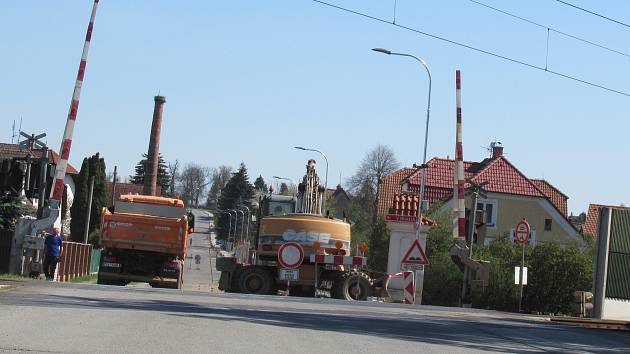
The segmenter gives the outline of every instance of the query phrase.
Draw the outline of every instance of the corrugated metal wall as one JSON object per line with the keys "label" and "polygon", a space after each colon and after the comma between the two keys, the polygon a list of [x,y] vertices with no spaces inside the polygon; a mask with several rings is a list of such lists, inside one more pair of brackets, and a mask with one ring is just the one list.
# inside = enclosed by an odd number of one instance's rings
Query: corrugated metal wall
{"label": "corrugated metal wall", "polygon": [[611,236],[609,248],[608,263],[608,274],[606,288],[606,297],[611,298],[630,300],[630,211],[626,210],[613,210],[611,221]]}

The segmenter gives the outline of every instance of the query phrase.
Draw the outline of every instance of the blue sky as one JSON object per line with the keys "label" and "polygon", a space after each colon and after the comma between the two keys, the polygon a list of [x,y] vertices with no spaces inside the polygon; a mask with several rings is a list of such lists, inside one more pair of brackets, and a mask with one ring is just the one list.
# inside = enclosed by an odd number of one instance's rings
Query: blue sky
{"label": "blue sky", "polygon": [[[246,163],[251,175],[301,177],[307,159],[316,156],[292,149],[296,144],[325,150],[330,160],[330,186],[353,174],[365,152],[379,143],[391,146],[402,164],[409,165],[421,159],[427,89],[426,73],[414,60],[371,52],[375,46],[422,56],[431,68],[433,79],[429,156],[453,157],[455,124],[455,69],[462,70],[464,158],[477,161],[487,156],[486,146],[495,139],[504,143],[507,158],[530,178],[545,178],[569,196],[569,211],[584,212],[589,202],[616,204],[630,203],[628,142],[630,97],[614,94],[317,4],[311,0],[227,1],[139,1],[101,0],[97,14],[70,159],[77,166],[84,157],[100,151],[110,170],[115,166],[128,175],[148,145],[154,94],[166,95],[161,151],[167,160],[193,161],[210,167]],[[57,150],[62,135],[92,2],[4,0],[0,4],[0,108],[5,142],[10,140],[12,120],[23,118],[23,131],[48,133],[48,144]],[[547,30],[505,16],[465,0],[425,1],[398,0],[395,22],[545,67]],[[630,54],[629,29],[566,7],[552,0],[512,1],[486,1],[482,2]],[[551,32],[548,63],[551,69],[624,91],[629,91],[630,60]],[[394,1],[358,0],[329,0],[333,3],[391,20]],[[572,0],[576,4],[630,23],[630,2]]]}

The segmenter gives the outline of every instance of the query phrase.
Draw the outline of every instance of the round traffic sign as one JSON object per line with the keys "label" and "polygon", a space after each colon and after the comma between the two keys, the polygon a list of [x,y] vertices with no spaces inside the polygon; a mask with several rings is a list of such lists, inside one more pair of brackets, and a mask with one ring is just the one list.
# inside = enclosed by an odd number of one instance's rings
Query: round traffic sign
{"label": "round traffic sign", "polygon": [[278,261],[283,268],[289,269],[293,269],[297,268],[302,264],[304,257],[304,253],[303,249],[301,245],[295,242],[288,242],[283,244],[279,247],[278,254]]}
{"label": "round traffic sign", "polygon": [[524,244],[528,242],[529,240],[530,231],[530,227],[528,223],[524,220],[520,220],[516,225],[515,230],[515,240],[520,244]]}

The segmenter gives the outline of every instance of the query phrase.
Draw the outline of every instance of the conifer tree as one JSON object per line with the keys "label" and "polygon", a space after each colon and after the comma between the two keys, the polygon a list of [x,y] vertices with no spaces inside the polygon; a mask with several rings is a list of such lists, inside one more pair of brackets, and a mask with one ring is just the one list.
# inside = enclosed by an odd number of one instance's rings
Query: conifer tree
{"label": "conifer tree", "polygon": [[88,158],[84,158],[76,183],[74,201],[71,208],[71,239],[75,242],[82,242],[86,220],[85,217],[88,206],[89,190],[89,181],[90,177],[94,177],[94,184],[92,202],[90,214],[89,233],[98,228],[100,224],[102,209],[107,204],[106,175],[106,166],[103,158],[98,153]]}
{"label": "conifer tree", "polygon": [[[158,165],[158,172],[157,183],[161,188],[161,192],[163,196],[168,192],[170,185],[171,177],[168,168],[167,164],[162,155],[163,154],[159,154]],[[135,174],[132,176],[130,176],[130,182],[134,184],[144,184],[144,179],[146,172],[147,156],[146,152],[142,154],[143,159],[139,161],[135,167]]]}
{"label": "conifer tree", "polygon": [[[230,179],[222,191],[219,200],[219,209],[225,210],[230,209],[236,209],[242,206],[247,206],[251,209],[251,200],[254,194],[254,186],[250,183],[246,168],[244,163],[241,164],[238,170]],[[229,221],[229,216],[222,213],[219,217],[219,238],[226,239],[228,235]],[[239,222],[237,223],[236,234],[240,236],[241,220],[241,214],[238,212]]]}

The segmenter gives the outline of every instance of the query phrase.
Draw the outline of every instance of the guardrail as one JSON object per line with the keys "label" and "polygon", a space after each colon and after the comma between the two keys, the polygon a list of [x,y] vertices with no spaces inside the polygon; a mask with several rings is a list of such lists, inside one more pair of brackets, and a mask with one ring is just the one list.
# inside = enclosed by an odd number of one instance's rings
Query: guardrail
{"label": "guardrail", "polygon": [[92,245],[72,242],[63,242],[61,250],[61,257],[58,266],[57,281],[64,282],[68,281],[71,279],[82,276],[89,275],[91,271],[92,249]]}

